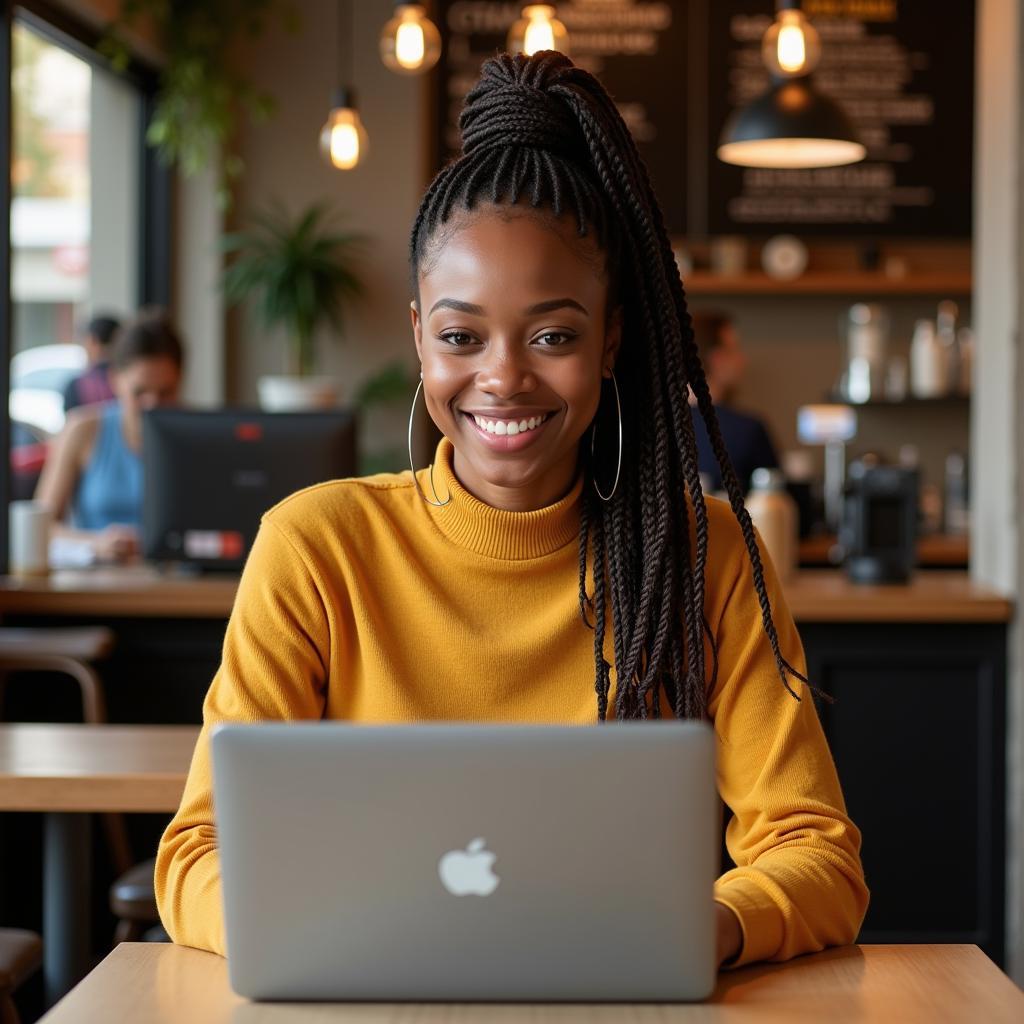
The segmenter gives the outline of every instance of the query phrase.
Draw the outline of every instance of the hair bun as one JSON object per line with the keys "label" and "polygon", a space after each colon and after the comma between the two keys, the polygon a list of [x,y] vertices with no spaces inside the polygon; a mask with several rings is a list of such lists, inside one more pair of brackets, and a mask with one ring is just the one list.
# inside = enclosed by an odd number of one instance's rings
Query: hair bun
{"label": "hair bun", "polygon": [[586,153],[586,145],[576,118],[564,99],[551,91],[551,87],[564,80],[566,71],[576,70],[570,59],[555,51],[542,51],[534,56],[499,54],[487,60],[482,66],[480,80],[468,94],[459,121],[464,155],[489,148],[526,146],[558,153],[568,157],[583,157]]}

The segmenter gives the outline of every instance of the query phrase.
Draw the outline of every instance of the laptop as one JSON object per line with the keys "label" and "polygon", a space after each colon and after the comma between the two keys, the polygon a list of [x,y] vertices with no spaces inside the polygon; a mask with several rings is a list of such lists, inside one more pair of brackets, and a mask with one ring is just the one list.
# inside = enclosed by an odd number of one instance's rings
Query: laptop
{"label": "laptop", "polygon": [[212,735],[216,821],[220,853],[230,981],[235,993],[258,1000],[507,1001],[686,1001],[707,998],[716,980],[713,892],[720,844],[712,730],[702,722],[649,721],[596,727],[455,724],[369,725],[315,722],[220,725]]}

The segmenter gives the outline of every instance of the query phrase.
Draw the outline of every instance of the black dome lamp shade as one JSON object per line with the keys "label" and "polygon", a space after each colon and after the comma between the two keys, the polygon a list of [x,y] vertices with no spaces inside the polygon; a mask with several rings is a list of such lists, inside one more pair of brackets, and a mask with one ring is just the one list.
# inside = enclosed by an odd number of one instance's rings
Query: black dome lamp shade
{"label": "black dome lamp shade", "polygon": [[841,106],[814,88],[810,76],[820,57],[820,44],[817,32],[801,12],[798,0],[778,0],[776,19],[765,34],[762,45],[762,57],[771,76],[771,84],[766,92],[730,116],[723,130],[716,154],[725,162],[750,167],[793,168],[826,167],[852,163],[864,158],[866,150]]}
{"label": "black dome lamp shade", "polygon": [[858,140],[850,120],[839,105],[814,89],[808,76],[775,80],[768,91],[745,107],[733,113],[725,125],[716,154],[725,162],[752,167],[791,168],[829,167],[857,162],[866,156],[866,148]]}

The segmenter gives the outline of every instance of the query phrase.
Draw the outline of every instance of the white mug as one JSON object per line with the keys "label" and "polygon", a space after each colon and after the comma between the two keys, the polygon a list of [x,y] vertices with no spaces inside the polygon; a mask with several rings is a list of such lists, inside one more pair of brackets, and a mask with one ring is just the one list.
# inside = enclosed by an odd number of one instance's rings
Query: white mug
{"label": "white mug", "polygon": [[51,519],[49,509],[44,504],[29,500],[16,500],[9,504],[9,562],[11,574],[21,576],[46,576],[49,570],[48,551]]}

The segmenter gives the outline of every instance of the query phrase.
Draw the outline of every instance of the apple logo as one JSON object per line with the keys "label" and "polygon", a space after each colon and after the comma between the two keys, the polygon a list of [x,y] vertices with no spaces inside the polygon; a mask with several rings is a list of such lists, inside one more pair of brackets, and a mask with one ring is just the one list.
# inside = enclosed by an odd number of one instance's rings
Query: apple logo
{"label": "apple logo", "polygon": [[485,850],[486,841],[482,838],[477,838],[470,842],[465,850],[452,850],[441,857],[438,867],[441,882],[450,893],[459,896],[470,894],[474,895],[487,896],[494,892],[501,879],[491,870],[497,855]]}

